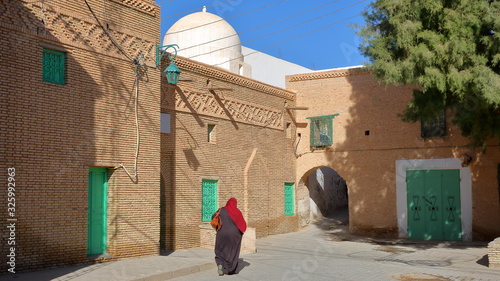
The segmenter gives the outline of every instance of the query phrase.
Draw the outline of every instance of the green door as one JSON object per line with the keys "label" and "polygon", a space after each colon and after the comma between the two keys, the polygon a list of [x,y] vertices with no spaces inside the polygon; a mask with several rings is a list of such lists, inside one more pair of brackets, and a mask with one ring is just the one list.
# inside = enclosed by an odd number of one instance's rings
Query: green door
{"label": "green door", "polygon": [[88,213],[88,231],[87,254],[90,255],[106,254],[107,228],[107,168],[98,168],[90,167],[89,170]]}
{"label": "green door", "polygon": [[426,240],[462,240],[460,205],[460,181],[459,170],[408,170],[407,173],[408,237],[411,239]]}
{"label": "green door", "polygon": [[211,221],[213,214],[217,211],[218,207],[218,194],[217,190],[218,182],[215,180],[202,180],[202,221]]}

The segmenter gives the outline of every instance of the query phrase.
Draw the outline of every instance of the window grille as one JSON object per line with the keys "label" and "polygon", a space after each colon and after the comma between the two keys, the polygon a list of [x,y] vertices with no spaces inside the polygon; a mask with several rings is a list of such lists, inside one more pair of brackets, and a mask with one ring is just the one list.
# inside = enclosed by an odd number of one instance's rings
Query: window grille
{"label": "window grille", "polygon": [[63,85],[65,84],[65,61],[66,53],[50,49],[43,49],[42,68],[43,77],[43,81],[56,84]]}
{"label": "window grille", "polygon": [[333,118],[339,114],[334,115],[323,116],[317,117],[312,117],[306,118],[311,120],[310,125],[310,147],[325,147],[333,145]]}
{"label": "window grille", "polygon": [[441,115],[438,117],[434,119],[429,121],[425,121],[421,120],[421,136],[422,138],[431,137],[446,136],[446,121],[445,112],[443,111]]}
{"label": "window grille", "polygon": [[202,180],[202,221],[211,221],[212,215],[216,212],[218,208],[217,187],[217,180]]}

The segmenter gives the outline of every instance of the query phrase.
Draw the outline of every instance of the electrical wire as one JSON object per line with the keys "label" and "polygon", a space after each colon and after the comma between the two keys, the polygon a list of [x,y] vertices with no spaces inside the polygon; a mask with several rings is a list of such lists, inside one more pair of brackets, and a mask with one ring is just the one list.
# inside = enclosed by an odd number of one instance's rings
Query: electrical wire
{"label": "electrical wire", "polygon": [[[228,20],[229,19],[248,14],[262,9],[270,7],[287,2],[290,0],[285,0],[283,1],[277,2],[269,5],[260,7],[253,10],[249,11],[226,18],[207,23],[201,25],[188,28],[182,30],[176,31],[169,33],[168,32],[164,35],[170,35],[179,33],[199,28],[220,22],[223,22]],[[333,2],[340,1],[341,0],[337,0]]]}
{"label": "electrical wire", "polygon": [[[359,4],[369,0],[363,0],[350,5],[336,10],[320,16],[297,24],[262,36],[243,42],[241,44],[237,44],[213,50],[209,52],[195,55],[187,58],[191,59],[200,56],[206,55],[222,50],[230,48],[265,38],[282,32],[296,27],[319,19],[326,16],[330,15]],[[363,13],[361,13],[354,16],[333,24],[330,24],[314,31],[316,32],[331,26],[347,20],[358,16]],[[298,38],[308,34],[313,33],[314,32],[309,32],[302,35],[293,38]],[[275,45],[281,44],[291,40],[287,40]]]}
{"label": "electrical wire", "polygon": [[[250,11],[239,14],[223,19],[208,23],[198,26],[189,28],[175,32],[169,33],[166,34],[173,34],[194,29],[215,23],[221,21],[223,21],[240,16],[266,8],[279,4],[289,1],[287,0],[279,2],[261,7]],[[303,14],[317,9],[322,8],[340,1],[342,0],[336,0],[331,2],[330,2],[308,10],[295,14],[280,19],[257,27],[243,32],[238,33],[236,34],[241,34],[261,28],[281,21]],[[183,12],[172,15],[165,17],[160,18],[163,19],[171,17],[188,13],[198,11],[198,9],[194,9],[196,10],[192,10],[185,12]],[[117,31],[131,27],[137,25],[150,22],[151,21],[146,21],[148,22],[143,22],[133,25],[126,26],[116,30]],[[146,38],[143,40],[155,39],[155,38]],[[224,4],[225,2],[216,5]],[[217,5],[207,6],[212,7]],[[227,1],[228,3],[232,1]],[[366,1],[368,0],[363,0]]]}
{"label": "electrical wire", "polygon": [[[158,20],[156,19],[152,20],[143,22],[128,26],[123,27],[116,30],[119,31],[125,29],[129,29],[129,28],[138,26],[152,22]],[[199,11],[199,9],[195,9],[172,15],[165,17],[160,18],[160,20],[167,18],[176,16],[188,13]],[[227,0],[229,1],[221,2],[213,5],[205,6],[208,7],[213,7],[231,2],[236,1],[234,0]]]}
{"label": "electrical wire", "polygon": [[[228,18],[232,18],[247,14],[266,8],[283,3],[288,1],[290,0],[286,0],[279,2],[275,3],[265,6],[257,8],[253,10],[249,11],[230,17]],[[158,37],[149,37],[151,38],[147,38],[141,39],[145,41],[152,39],[156,39]],[[178,15],[191,12],[194,11],[198,11],[196,10],[192,10],[190,11],[184,12],[177,14],[176,15]],[[229,2],[234,1],[236,0],[230,0],[232,1],[228,1],[214,5],[211,6],[214,6],[222,4]],[[120,29],[116,29],[116,31],[119,31],[126,28],[130,27],[132,26],[126,26]],[[197,26],[197,27],[188,28],[188,29],[181,31],[184,31],[196,28],[201,27],[202,26]],[[208,25],[214,23],[219,21],[209,23],[202,25],[203,26]],[[86,35],[88,36],[84,36],[81,38],[86,38],[90,36],[91,35]],[[162,1],[165,2],[174,1],[172,0],[168,0],[166,1]],[[333,2],[340,1],[341,0],[337,0]],[[221,19],[220,21],[224,21],[224,19]],[[176,16],[172,15],[168,17]]]}
{"label": "electrical wire", "polygon": [[139,127],[138,110],[138,106],[139,84],[139,77],[138,70],[139,64],[136,63],[134,68],[135,80],[135,113],[136,135],[136,149],[134,161],[134,175],[132,175],[122,163],[121,163],[113,169],[117,169],[122,168],[134,183],[138,183],[138,181],[137,174],[138,176],[137,165],[139,152],[140,142],[140,132]]}
{"label": "electrical wire", "polygon": [[313,151],[307,151],[303,153],[299,154],[297,154],[298,145],[299,145],[301,139],[301,135],[300,134],[296,145],[294,151],[295,157],[298,158],[306,154],[313,153],[314,153],[314,149]]}
{"label": "electrical wire", "polygon": [[[148,6],[154,6],[151,4],[144,4],[137,7],[131,7],[125,8],[118,10],[96,14],[96,16],[103,16],[110,15],[130,10],[135,10]],[[92,16],[87,17],[78,18],[72,19],[74,20],[83,20],[94,17]],[[164,0],[166,1],[157,2],[157,4],[169,2],[174,1],[172,0]],[[39,0],[41,1],[33,2],[34,3],[43,2],[44,0]],[[54,24],[56,22],[52,23],[47,24],[47,25]],[[45,0],[47,2],[53,0]]]}
{"label": "electrical wire", "polygon": [[101,28],[107,35],[115,47],[132,62],[135,60],[129,56],[122,48],[114,39],[107,29],[103,26],[94,12],[89,4],[87,0],[84,0],[89,10],[94,17],[98,24]]}
{"label": "electrical wire", "polygon": [[[242,43],[247,43],[267,37],[310,22],[332,14],[342,10],[366,1],[368,0],[363,0],[363,1],[355,3],[332,12],[325,14],[314,19],[303,22],[290,27],[288,27],[279,31],[275,32],[244,42]],[[331,2],[330,2],[308,10],[292,15],[288,16],[272,22],[242,32],[236,34],[242,34],[248,32],[253,31],[266,26],[297,16],[335,3],[341,0],[336,0]],[[287,1],[282,1],[269,5],[265,6],[243,13],[230,17],[232,18],[253,12],[265,8],[275,5],[280,4]],[[229,37],[228,35],[227,37],[221,38],[191,46],[183,49],[187,49],[206,44]],[[128,26],[115,30],[119,31],[130,27],[137,26],[151,21],[148,21]],[[231,2],[236,0],[231,0],[208,6],[211,7]],[[184,12],[169,16],[167,17],[172,17],[173,16],[191,12],[193,11],[197,11],[197,9]],[[209,54],[223,49],[218,49],[216,50],[212,50],[211,52],[197,55],[198,56]],[[145,38],[144,40],[155,39],[153,38]],[[235,46],[224,47],[226,48],[230,48]],[[161,19],[167,18],[165,16]],[[198,27],[193,27],[192,29]],[[188,58],[193,58],[192,56]],[[89,36],[85,36],[84,38]]]}
{"label": "electrical wire", "polygon": [[[342,20],[341,20],[320,28],[297,36],[277,43],[267,47],[263,48],[260,49],[253,52],[248,53],[246,56],[248,56],[259,52],[282,44],[296,39],[322,30],[332,26],[348,20],[356,17],[362,14],[358,14]],[[240,58],[234,58],[236,59],[231,59],[218,64],[213,65],[218,66],[234,60]]]}
{"label": "electrical wire", "polygon": [[[265,27],[282,21],[302,14],[333,4],[342,0],[337,0],[311,9],[295,14],[291,15],[263,25],[241,32],[231,35],[220,38],[205,42],[185,48],[182,49],[184,50],[210,43],[214,42],[228,38],[239,35]],[[194,28],[189,29],[183,30],[178,32],[181,32],[192,29]],[[173,32],[175,33],[167,33],[166,35],[177,33],[177,32]],[[209,24],[204,24],[207,25]]]}
{"label": "electrical wire", "polygon": [[[364,12],[362,12],[350,17],[333,23],[322,27],[318,29],[310,31],[311,32],[304,33],[295,37],[282,41],[267,47],[257,50],[246,55],[247,56],[257,53],[261,51],[266,50],[268,49],[295,39],[302,37],[309,34],[317,32],[330,27],[358,16],[363,15]],[[218,66],[226,63],[241,58],[234,58],[215,65],[213,66]],[[381,7],[386,6],[395,2],[400,1],[401,0],[394,0],[390,2],[380,6]]]}

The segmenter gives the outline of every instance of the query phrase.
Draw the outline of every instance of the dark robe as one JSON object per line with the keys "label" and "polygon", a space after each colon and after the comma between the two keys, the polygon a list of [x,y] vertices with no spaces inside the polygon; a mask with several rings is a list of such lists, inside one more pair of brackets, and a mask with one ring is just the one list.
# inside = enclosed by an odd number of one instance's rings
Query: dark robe
{"label": "dark robe", "polygon": [[236,269],[237,269],[240,251],[242,238],[243,233],[239,230],[235,223],[231,218],[225,208],[221,208],[220,215],[222,223],[222,228],[217,232],[214,253],[215,251],[215,260],[217,265],[222,265],[225,271],[231,274],[235,273]]}

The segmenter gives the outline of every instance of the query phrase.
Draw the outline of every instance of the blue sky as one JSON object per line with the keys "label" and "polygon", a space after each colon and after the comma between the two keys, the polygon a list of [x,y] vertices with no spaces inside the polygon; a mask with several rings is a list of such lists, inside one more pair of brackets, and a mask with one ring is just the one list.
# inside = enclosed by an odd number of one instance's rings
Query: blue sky
{"label": "blue sky", "polygon": [[308,0],[232,0],[156,0],[157,4],[161,6],[161,42],[165,33],[177,20],[188,14],[201,11],[203,6],[207,6],[207,11],[223,18],[239,33],[242,45],[303,66],[309,68],[317,70],[351,66],[363,64],[367,59],[360,55],[358,48],[361,39],[356,34],[354,28],[350,27],[351,24],[364,25],[364,18],[359,14],[366,9],[373,0],[338,0],[334,1]]}

